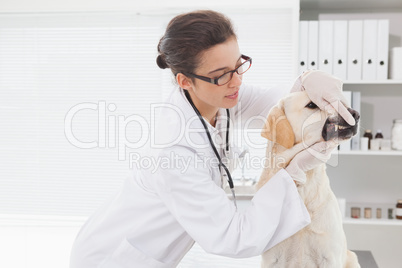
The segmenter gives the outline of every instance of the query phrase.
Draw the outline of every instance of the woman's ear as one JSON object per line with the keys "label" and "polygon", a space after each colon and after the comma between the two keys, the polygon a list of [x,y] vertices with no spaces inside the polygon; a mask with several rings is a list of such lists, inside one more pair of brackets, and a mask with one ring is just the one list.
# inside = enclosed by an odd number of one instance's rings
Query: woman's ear
{"label": "woman's ear", "polygon": [[179,73],[176,76],[176,80],[180,88],[188,90],[192,88],[193,85],[191,79],[184,75],[185,74]]}

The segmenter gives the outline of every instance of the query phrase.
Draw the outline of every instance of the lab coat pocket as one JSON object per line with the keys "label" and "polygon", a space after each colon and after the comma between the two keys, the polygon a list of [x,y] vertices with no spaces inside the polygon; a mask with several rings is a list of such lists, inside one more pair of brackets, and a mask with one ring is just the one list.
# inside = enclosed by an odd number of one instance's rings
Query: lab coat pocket
{"label": "lab coat pocket", "polygon": [[127,241],[127,239],[124,239],[111,255],[110,255],[100,267],[103,268],[162,268],[166,268],[175,267],[174,263],[164,263],[150,257],[145,254],[136,248]]}

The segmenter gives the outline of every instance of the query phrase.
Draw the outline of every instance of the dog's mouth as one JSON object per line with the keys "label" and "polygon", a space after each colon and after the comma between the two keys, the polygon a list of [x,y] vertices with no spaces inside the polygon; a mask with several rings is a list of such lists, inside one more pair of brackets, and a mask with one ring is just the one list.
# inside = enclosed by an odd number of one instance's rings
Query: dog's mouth
{"label": "dog's mouth", "polygon": [[322,136],[325,141],[336,139],[343,140],[349,139],[353,137],[357,133],[358,129],[358,124],[360,117],[359,113],[356,111],[350,108],[348,108],[348,110],[352,115],[354,117],[355,121],[356,122],[354,126],[347,124],[345,120],[339,116],[330,118],[327,119],[324,125],[322,132]]}
{"label": "dog's mouth", "polygon": [[327,119],[322,132],[322,136],[325,141],[331,140],[334,139],[338,139],[343,140],[348,139],[355,135],[357,132],[357,125],[353,126],[347,125],[341,125],[336,123],[332,123]]}

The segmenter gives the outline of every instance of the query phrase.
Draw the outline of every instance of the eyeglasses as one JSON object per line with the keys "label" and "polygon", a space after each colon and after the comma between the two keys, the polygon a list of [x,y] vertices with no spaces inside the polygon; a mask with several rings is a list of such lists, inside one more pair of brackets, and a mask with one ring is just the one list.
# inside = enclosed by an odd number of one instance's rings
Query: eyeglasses
{"label": "eyeglasses", "polygon": [[241,55],[241,64],[235,69],[231,71],[225,73],[217,78],[211,78],[190,73],[182,73],[187,76],[199,79],[216,85],[221,86],[226,84],[232,79],[233,75],[234,71],[235,72],[239,75],[243,75],[246,71],[250,69],[252,63],[252,59],[250,57],[243,55]]}

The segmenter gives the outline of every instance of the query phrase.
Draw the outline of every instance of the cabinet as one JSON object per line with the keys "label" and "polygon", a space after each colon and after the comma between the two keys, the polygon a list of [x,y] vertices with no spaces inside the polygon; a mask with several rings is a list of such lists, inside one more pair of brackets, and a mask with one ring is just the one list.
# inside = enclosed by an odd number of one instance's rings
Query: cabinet
{"label": "cabinet", "polygon": [[[388,220],[388,208],[394,208],[398,198],[402,198],[402,151],[377,152],[371,151],[366,152],[356,151],[333,153],[327,169],[333,191],[337,197],[346,199],[346,217],[344,221],[344,227],[348,241],[348,247],[353,250],[370,250],[373,254],[379,267],[399,267],[402,262],[402,220]],[[362,1],[358,0],[348,1],[301,0],[301,20],[336,19],[350,20],[355,19],[390,19],[390,48],[402,45],[402,30],[400,26],[402,22],[402,2],[390,0],[384,1]],[[384,81],[344,81],[344,90],[361,91],[361,109],[360,136],[366,129],[370,129],[374,132],[381,128],[386,139],[390,138],[393,119],[402,118],[402,81],[386,80]],[[361,208],[361,216],[364,217],[364,207],[372,208],[373,219],[350,219],[350,209],[353,205]],[[382,218],[376,219],[376,208],[381,208]]]}
{"label": "cabinet", "polygon": [[[396,200],[402,197],[402,151],[370,151],[366,152],[356,151],[349,152],[340,152],[333,155],[331,159],[332,165],[328,165],[327,172],[330,179],[332,189],[337,197],[346,199],[346,217],[344,221],[344,228],[347,236],[349,249],[371,250],[380,268],[381,267],[400,267],[401,257],[399,253],[402,249],[402,220],[387,220],[389,208],[395,208]],[[344,90],[361,91],[361,136],[365,129],[372,129],[376,131],[377,127],[383,130],[385,139],[390,137],[393,118],[402,118],[402,82],[384,81],[382,82],[345,82]],[[365,207],[371,208],[373,219],[350,219],[350,211],[353,206],[361,207],[361,217]],[[381,220],[375,218],[377,208],[381,208],[382,214]]]}
{"label": "cabinet", "polygon": [[[395,208],[396,201],[402,197],[402,151],[350,151],[348,152],[337,152],[333,156],[328,167],[328,174],[331,180],[331,185],[336,195],[341,198],[345,198],[348,206],[346,211],[348,216],[350,216],[350,206],[355,205],[364,206],[371,207],[374,215],[376,208],[382,208],[382,219],[387,218],[387,212],[388,208]],[[361,136],[365,129],[382,129],[385,138],[389,140],[391,133],[392,122],[394,118],[402,118],[402,82],[389,82],[345,83],[344,88],[347,90],[357,90],[361,92],[362,99],[360,129]],[[393,220],[393,222],[372,220],[371,223],[375,225],[380,225],[383,223],[386,225],[392,224],[402,226],[402,221]],[[347,220],[346,222],[352,224],[358,224],[359,220],[353,221]],[[369,220],[363,224],[370,224]],[[401,229],[401,239],[402,237],[402,227]]]}

